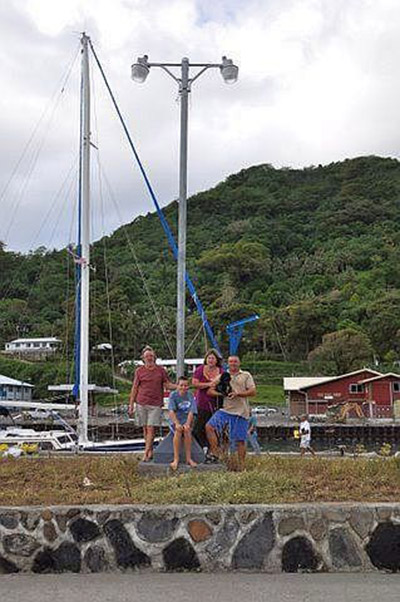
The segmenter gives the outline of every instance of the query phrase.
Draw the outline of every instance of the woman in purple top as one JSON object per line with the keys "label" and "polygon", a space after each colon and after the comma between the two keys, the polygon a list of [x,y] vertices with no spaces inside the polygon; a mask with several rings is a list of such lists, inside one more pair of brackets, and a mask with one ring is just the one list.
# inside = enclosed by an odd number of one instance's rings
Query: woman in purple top
{"label": "woman in purple top", "polygon": [[205,431],[205,426],[208,421],[216,410],[216,398],[208,395],[208,389],[216,385],[223,371],[222,366],[222,359],[215,349],[210,349],[205,356],[203,365],[198,367],[195,371],[192,380],[192,384],[196,390],[196,400],[198,412],[196,422],[193,430],[193,434],[196,438],[202,448],[208,447],[208,442]]}

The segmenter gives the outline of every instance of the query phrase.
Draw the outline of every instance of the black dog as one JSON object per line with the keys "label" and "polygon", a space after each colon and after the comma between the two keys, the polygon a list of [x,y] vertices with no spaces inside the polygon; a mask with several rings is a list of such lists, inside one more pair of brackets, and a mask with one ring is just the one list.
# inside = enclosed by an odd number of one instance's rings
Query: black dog
{"label": "black dog", "polygon": [[229,373],[227,372],[223,372],[220,378],[220,380],[216,387],[216,389],[217,393],[218,393],[224,397],[228,396],[228,394],[232,392],[232,388],[230,383],[231,381],[231,377]]}

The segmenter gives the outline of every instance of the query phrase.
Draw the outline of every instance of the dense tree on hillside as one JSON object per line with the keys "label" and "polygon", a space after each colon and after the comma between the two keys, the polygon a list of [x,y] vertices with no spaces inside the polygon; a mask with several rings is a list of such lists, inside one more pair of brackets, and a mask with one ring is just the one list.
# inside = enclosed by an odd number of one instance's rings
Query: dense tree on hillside
{"label": "dense tree on hillside", "polygon": [[[394,159],[371,157],[359,158],[301,170],[276,169],[269,165],[259,165],[240,171],[212,189],[193,196],[188,204],[188,269],[214,329],[226,350],[228,344],[225,330],[227,323],[255,312],[261,315],[260,321],[246,328],[241,351],[256,350],[260,355],[297,360],[306,359],[309,353],[321,344],[324,335],[350,327],[367,333],[377,357],[399,356],[400,304],[400,163]],[[148,213],[94,244],[91,262],[96,269],[92,274],[91,345],[113,339],[117,360],[137,355],[144,343],[152,343],[165,358],[175,346],[176,265],[156,213]],[[56,335],[62,338],[70,354],[73,343],[73,321],[75,284],[75,268],[71,256],[66,250],[48,251],[42,248],[25,255],[8,251],[0,244],[0,343],[17,336]],[[188,329],[187,344],[194,355],[204,352],[204,339],[194,303],[187,295]],[[176,234],[177,203],[173,201],[163,212]]]}
{"label": "dense tree on hillside", "polygon": [[242,239],[233,244],[229,243],[225,243],[218,247],[206,251],[200,258],[197,265],[220,278],[222,274],[228,275],[232,285],[237,286],[244,286],[249,284],[253,280],[261,277],[265,279],[268,275],[270,270],[270,259],[268,249],[262,244],[258,242],[247,241]]}
{"label": "dense tree on hillside", "polygon": [[382,357],[390,351],[400,352],[400,346],[399,332],[400,328],[400,291],[394,290],[387,292],[382,292],[382,295],[367,306],[363,323],[377,353]]}
{"label": "dense tree on hillside", "polygon": [[349,328],[324,335],[321,344],[308,355],[308,359],[315,374],[332,375],[342,374],[348,372],[359,369],[373,362],[373,350],[368,337],[363,333]]}

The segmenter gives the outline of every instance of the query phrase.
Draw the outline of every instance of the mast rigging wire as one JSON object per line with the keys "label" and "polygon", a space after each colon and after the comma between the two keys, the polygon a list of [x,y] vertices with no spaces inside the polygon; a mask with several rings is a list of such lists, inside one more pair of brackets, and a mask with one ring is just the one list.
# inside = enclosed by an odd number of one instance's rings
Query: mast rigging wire
{"label": "mast rigging wire", "polygon": [[[129,234],[127,231],[127,224],[121,226],[122,231],[123,230],[127,243],[132,255],[139,274],[142,280],[145,291],[148,297],[155,316],[172,358],[175,355],[169,342],[170,338],[167,335],[149,287],[133,244]],[[113,203],[120,221],[122,224],[122,218],[119,206],[114,195],[110,184],[104,171],[102,170],[103,177],[108,189],[110,197]]]}
{"label": "mast rigging wire", "polygon": [[14,223],[15,217],[29,182],[38,160],[38,158],[46,140],[50,127],[55,115],[56,110],[64,93],[73,68],[79,53],[79,45],[69,65],[58,82],[54,92],[40,117],[24,147],[22,152],[13,169],[0,195],[0,203],[2,202],[23,160],[28,153],[28,150],[33,147],[33,143],[40,126],[44,121],[47,114],[50,110],[50,115],[47,121],[46,131],[36,149],[32,148],[32,153],[28,163],[28,170],[25,180],[16,196],[18,199],[11,214],[8,226],[2,238],[6,240]]}
{"label": "mast rigging wire", "polygon": [[[146,279],[131,239],[123,222],[119,206],[109,181],[102,166],[100,158],[100,145],[97,139],[97,146],[92,145],[97,149],[97,159],[99,183],[99,187],[101,202],[103,203],[102,184],[103,178],[108,190],[108,193],[114,205],[125,236],[128,244],[128,247],[134,260],[136,268],[141,278],[143,285],[159,327],[162,333],[170,354],[172,358],[174,353],[169,342],[170,338],[166,332],[159,312],[157,308]],[[97,135],[99,139],[99,132],[95,99],[94,102],[94,112]],[[108,297],[107,301],[110,313],[110,328],[111,326],[111,313],[108,282],[106,276],[106,284]],[[105,244],[104,212],[102,214],[103,244]],[[93,92],[94,90],[94,79],[92,78]],[[113,365],[113,380],[114,378],[114,369],[115,365]],[[94,93],[92,98],[97,99]],[[107,266],[105,262],[105,269],[107,272]],[[113,348],[113,340],[111,342]],[[102,207],[103,212],[103,204]]]}
{"label": "mast rigging wire", "polygon": [[[97,141],[97,145],[91,144],[97,151],[96,155],[100,205],[103,251],[104,273],[106,292],[108,329],[109,339],[111,345],[110,356],[113,389],[116,390],[116,374],[115,357],[113,331],[111,315],[111,306],[109,282],[109,274],[106,242],[104,201],[103,188],[103,184],[101,176],[100,153],[98,141]],[[96,101],[97,97],[95,91],[95,82],[93,77],[92,80],[92,88],[93,108],[95,127],[95,131],[99,140],[99,131],[97,109]],[[113,393],[113,401],[114,409],[117,409],[117,394]],[[116,427],[116,433],[119,437],[119,424],[117,420]]]}
{"label": "mast rigging wire", "polygon": [[[178,252],[176,242],[168,223],[161,209],[149,180],[134,144],[121,113],[97,55],[89,38],[89,45],[108,91],[130,146],[145,182],[146,186],[156,208],[156,210],[165,232],[170,246],[176,260]],[[187,286],[209,337],[214,347],[221,353],[219,346],[209,323],[204,309],[198,296],[193,283],[188,273],[185,271],[185,278]]]}

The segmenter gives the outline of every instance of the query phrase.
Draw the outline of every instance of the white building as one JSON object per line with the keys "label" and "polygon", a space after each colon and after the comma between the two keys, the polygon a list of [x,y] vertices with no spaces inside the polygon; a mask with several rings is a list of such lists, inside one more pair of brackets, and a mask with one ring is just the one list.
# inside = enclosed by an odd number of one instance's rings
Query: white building
{"label": "white building", "polygon": [[60,345],[61,340],[55,337],[47,337],[45,338],[19,338],[5,344],[5,349],[6,353],[14,353],[12,354],[25,353],[35,354],[39,353],[43,354],[54,353]]}
{"label": "white building", "polygon": [[0,401],[30,401],[32,398],[33,385],[25,382],[21,381],[2,375],[0,375]]}
{"label": "white building", "polygon": [[[119,369],[120,367],[121,374],[126,375],[128,371],[132,366],[137,367],[143,365],[143,360],[125,360],[118,364]],[[204,358],[189,358],[184,360],[184,364],[189,368],[190,372],[194,372],[197,367],[204,364]],[[156,364],[164,367],[173,371],[176,371],[177,359],[166,359],[156,358]]]}

